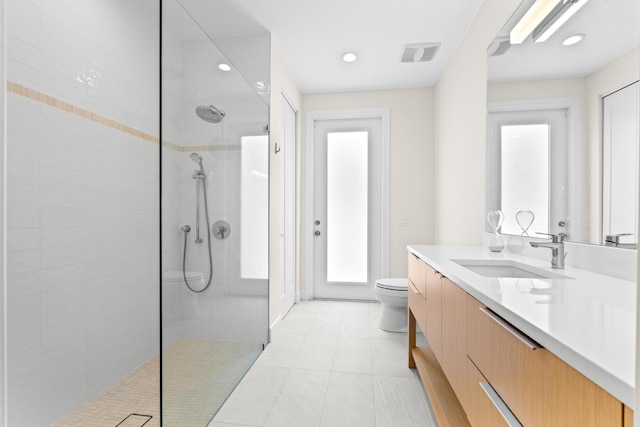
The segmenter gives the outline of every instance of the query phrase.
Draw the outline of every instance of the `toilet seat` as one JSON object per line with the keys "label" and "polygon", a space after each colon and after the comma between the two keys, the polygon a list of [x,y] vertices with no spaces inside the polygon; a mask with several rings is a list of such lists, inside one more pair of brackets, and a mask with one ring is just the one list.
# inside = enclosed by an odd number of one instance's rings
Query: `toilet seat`
{"label": "toilet seat", "polygon": [[408,278],[386,278],[384,279],[378,279],[375,283],[378,288],[394,291],[408,291]]}

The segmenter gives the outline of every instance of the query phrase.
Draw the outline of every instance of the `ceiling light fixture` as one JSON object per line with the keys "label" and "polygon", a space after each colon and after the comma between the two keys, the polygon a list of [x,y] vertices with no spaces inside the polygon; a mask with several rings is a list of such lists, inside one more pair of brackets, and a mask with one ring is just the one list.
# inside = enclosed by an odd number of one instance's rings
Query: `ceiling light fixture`
{"label": "ceiling light fixture", "polygon": [[342,60],[345,62],[350,63],[354,62],[358,59],[358,55],[356,53],[352,52],[347,52],[342,54]]}
{"label": "ceiling light fixture", "polygon": [[510,32],[510,44],[521,44],[533,31],[549,14],[562,0],[536,0],[534,4],[530,7],[524,15]]}
{"label": "ceiling light fixture", "polygon": [[574,45],[578,43],[584,39],[585,35],[586,34],[576,34],[566,38],[562,43],[565,46],[569,46]]}
{"label": "ceiling light fixture", "polygon": [[222,71],[223,71],[227,72],[231,70],[231,66],[225,63],[220,63],[219,65],[218,63],[218,68]]}
{"label": "ceiling light fixture", "polygon": [[554,8],[551,12],[533,31],[533,38],[536,43],[543,42],[547,40],[552,35],[586,4],[588,0],[564,0]]}

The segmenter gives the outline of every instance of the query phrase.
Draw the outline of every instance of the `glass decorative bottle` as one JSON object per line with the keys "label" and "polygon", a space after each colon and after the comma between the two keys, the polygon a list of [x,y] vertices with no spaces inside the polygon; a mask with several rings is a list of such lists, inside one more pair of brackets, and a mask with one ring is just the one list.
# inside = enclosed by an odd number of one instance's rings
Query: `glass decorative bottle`
{"label": "glass decorative bottle", "polygon": [[502,238],[498,231],[502,224],[504,220],[504,213],[499,210],[492,210],[487,213],[487,220],[490,227],[492,231],[492,235],[489,240],[488,244],[488,248],[493,252],[499,252],[503,250],[505,246]]}
{"label": "glass decorative bottle", "polygon": [[516,213],[515,218],[516,216],[516,221],[522,230],[521,236],[529,236],[527,231],[533,222],[535,218],[534,212],[527,210],[521,210]]}

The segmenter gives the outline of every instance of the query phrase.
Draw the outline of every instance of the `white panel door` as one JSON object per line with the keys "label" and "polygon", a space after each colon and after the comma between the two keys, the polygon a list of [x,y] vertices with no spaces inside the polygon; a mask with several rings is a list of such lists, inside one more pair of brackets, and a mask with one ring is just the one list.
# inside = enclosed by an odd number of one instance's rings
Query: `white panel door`
{"label": "white panel door", "polygon": [[382,170],[383,160],[381,118],[359,119],[319,120],[315,122],[313,146],[314,165],[313,190],[314,195],[313,238],[314,269],[313,297],[318,298],[359,299],[374,299],[373,288],[376,279],[383,276],[383,193]]}

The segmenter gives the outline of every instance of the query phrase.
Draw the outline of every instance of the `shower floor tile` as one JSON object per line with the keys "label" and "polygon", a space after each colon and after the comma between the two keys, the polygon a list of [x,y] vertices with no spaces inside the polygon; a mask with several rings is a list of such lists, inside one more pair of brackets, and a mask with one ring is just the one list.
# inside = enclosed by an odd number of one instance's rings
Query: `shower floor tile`
{"label": "shower floor tile", "polygon": [[[163,389],[164,413],[163,426],[206,426],[217,411],[260,353],[260,346],[253,344],[193,339],[183,339],[172,345],[163,352]],[[52,426],[57,427],[140,427],[160,427],[160,376],[159,357],[155,356],[61,420]]]}

